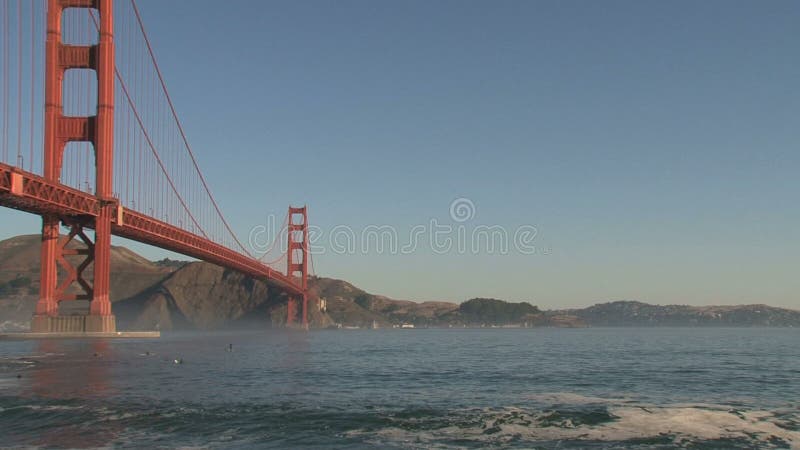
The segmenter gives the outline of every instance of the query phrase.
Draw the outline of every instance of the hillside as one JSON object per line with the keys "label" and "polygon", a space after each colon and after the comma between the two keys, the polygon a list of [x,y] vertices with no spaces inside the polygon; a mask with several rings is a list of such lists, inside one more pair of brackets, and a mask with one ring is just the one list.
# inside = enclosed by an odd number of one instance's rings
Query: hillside
{"label": "hillside", "polygon": [[457,310],[448,315],[448,321],[459,325],[476,326],[495,326],[518,325],[530,326],[537,323],[543,323],[541,310],[527,302],[511,303],[502,300],[487,298],[474,298],[460,304]]}
{"label": "hillside", "polygon": [[418,326],[431,326],[442,325],[442,317],[458,308],[457,304],[446,302],[416,302],[404,300],[395,300],[382,296],[368,293],[343,280],[324,278],[314,278],[309,282],[321,298],[325,298],[327,302],[327,313],[334,322],[347,326],[356,326],[365,327],[372,326],[374,322],[383,327],[395,324],[412,323]]}
{"label": "hillside", "polygon": [[800,326],[800,311],[763,305],[711,306],[669,305],[662,306],[633,301],[618,301],[609,303],[597,304],[587,308],[564,311],[560,313],[571,314],[594,326],[766,326],[795,327]]}
{"label": "hillside", "polygon": [[[40,269],[40,235],[24,235],[0,241],[0,327],[4,322],[8,328],[14,324],[28,324],[34,310],[39,291]],[[137,295],[169,276],[175,270],[170,267],[157,265],[124,247],[113,246],[111,252],[111,268],[113,273],[110,292],[111,301],[114,302]],[[63,308],[68,311],[79,310],[88,308],[88,302],[84,301],[62,302]],[[87,278],[92,279],[92,265],[86,269]]]}
{"label": "hillside", "polygon": [[[250,323],[254,326],[283,326],[286,315],[285,299],[280,291],[272,291],[264,283],[208,263],[165,260],[152,262],[126,248],[113,246],[111,262],[111,298],[119,329],[213,329],[244,325]],[[23,329],[28,327],[38,296],[40,253],[40,235],[27,235],[0,241],[0,329]],[[88,301],[72,301],[60,303],[61,313],[84,312],[88,309]],[[328,317],[312,309],[309,314],[314,326],[324,327],[332,323]],[[90,280],[92,266],[86,272]]]}
{"label": "hillside", "polygon": [[[154,285],[142,293],[119,302],[113,306],[121,328],[136,330],[161,329],[201,329],[205,330],[236,327],[284,326],[286,319],[286,299],[283,293],[268,286],[265,282],[253,279],[236,272],[203,262],[193,262],[183,266],[161,282]],[[310,308],[308,317],[312,327],[323,327],[331,324],[330,319],[316,309]]]}
{"label": "hillside", "polygon": [[[410,323],[418,327],[453,327],[539,326],[562,327],[615,326],[765,326],[800,327],[800,311],[761,305],[723,306],[652,305],[634,301],[621,301],[599,304],[580,309],[545,311],[528,302],[512,303],[497,299],[477,298],[458,304],[450,302],[418,302],[394,299],[369,293],[343,280],[311,276],[309,282],[312,294],[326,300],[327,309],[323,311],[313,307],[309,311],[310,326],[318,328],[333,326],[360,327],[388,327]],[[236,327],[281,327],[285,325],[286,301],[284,294],[260,281],[207,263],[165,260],[152,262],[123,247],[112,247],[111,297],[120,329],[214,329]],[[28,235],[0,241],[0,329],[22,329],[28,326],[37,299],[39,278],[39,235]],[[88,302],[61,302],[64,313],[88,309]]]}

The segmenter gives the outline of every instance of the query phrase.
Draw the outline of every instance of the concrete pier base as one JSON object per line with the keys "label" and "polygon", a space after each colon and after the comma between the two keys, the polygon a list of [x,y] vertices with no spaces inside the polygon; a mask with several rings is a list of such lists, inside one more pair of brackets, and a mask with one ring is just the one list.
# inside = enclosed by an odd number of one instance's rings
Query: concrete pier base
{"label": "concrete pier base", "polygon": [[42,333],[32,332],[24,332],[0,333],[0,341],[5,340],[53,339],[86,339],[97,338],[101,339],[120,338],[126,339],[155,338],[160,338],[160,331],[143,331],[137,332],[133,331],[129,332],[122,331],[122,332],[105,333],[101,332],[46,332]]}
{"label": "concrete pier base", "polygon": [[98,332],[105,333],[112,333],[116,331],[115,315],[102,316],[92,315],[87,315],[85,322],[85,332],[89,332],[94,333]]}
{"label": "concrete pier base", "polygon": [[31,322],[31,332],[37,333],[116,333],[115,315],[110,315],[106,316],[86,315],[56,316],[42,315],[34,315]]}

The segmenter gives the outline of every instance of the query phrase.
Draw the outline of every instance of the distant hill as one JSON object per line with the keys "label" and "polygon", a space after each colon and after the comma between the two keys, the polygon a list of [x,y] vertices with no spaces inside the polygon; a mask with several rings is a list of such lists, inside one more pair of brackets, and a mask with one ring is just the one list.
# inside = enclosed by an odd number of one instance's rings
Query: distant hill
{"label": "distant hill", "polygon": [[[580,309],[545,311],[528,302],[515,303],[489,298],[475,298],[459,304],[451,302],[418,302],[394,299],[369,293],[343,280],[311,276],[309,281],[312,295],[325,299],[326,311],[310,308],[310,326],[320,328],[334,326],[361,327],[388,327],[410,323],[418,327],[452,327],[540,326],[563,327],[611,326],[765,326],[800,327],[800,311],[761,305],[723,306],[652,305],[636,301],[620,301],[600,304]],[[208,263],[167,260],[152,262],[123,247],[112,247],[111,299],[120,329],[215,329],[246,326],[261,327],[283,327],[286,316],[285,294],[263,282]],[[37,234],[0,241],[0,329],[22,329],[28,326],[38,296],[40,239]],[[88,302],[61,302],[64,313],[88,309]]]}
{"label": "distant hill", "polygon": [[448,313],[458,309],[458,305],[450,302],[424,302],[420,303],[404,300],[394,300],[383,296],[370,294],[343,280],[316,277],[309,281],[320,297],[326,299],[327,307],[327,313],[334,322],[346,326],[370,327],[374,324],[384,327],[396,324],[410,323],[419,326],[438,326],[443,324],[440,318]]}
{"label": "distant hill", "polygon": [[562,311],[557,313],[574,315],[591,326],[763,326],[796,327],[800,326],[800,311],[763,305],[709,306],[667,305],[663,306],[644,303],[637,301],[617,301],[608,303],[597,304],[587,308]]}
{"label": "distant hill", "polygon": [[538,307],[534,306],[527,302],[517,303],[511,303],[497,299],[485,298],[475,298],[462,303],[459,307],[457,314],[453,314],[453,319],[463,324],[470,325],[506,325],[532,323],[540,322],[542,314]]}

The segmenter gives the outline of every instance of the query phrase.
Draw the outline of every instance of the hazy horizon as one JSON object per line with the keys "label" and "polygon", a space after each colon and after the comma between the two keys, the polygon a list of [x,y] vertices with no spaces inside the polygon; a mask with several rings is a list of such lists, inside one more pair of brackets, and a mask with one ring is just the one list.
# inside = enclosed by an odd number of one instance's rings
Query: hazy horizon
{"label": "hazy horizon", "polygon": [[[781,306],[767,304],[758,302],[747,302],[735,304],[731,303],[720,303],[704,305],[694,305],[678,302],[657,303],[649,301],[646,299],[597,299],[583,304],[579,304],[572,306],[546,306],[547,302],[540,303],[529,299],[511,300],[494,296],[484,297],[487,298],[495,298],[501,300],[516,302],[526,301],[545,310],[577,309],[584,308],[600,304],[624,301],[635,301],[657,306],[668,306],[672,305],[681,306],[739,306],[752,305]],[[477,297],[471,297],[460,299],[426,299],[404,298],[394,298],[381,292],[369,292],[370,294],[389,297],[394,300],[411,301],[418,303],[429,302],[446,302],[458,304]],[[174,259],[190,262],[197,262],[198,260],[178,254],[163,254],[164,258]],[[119,239],[113,245],[129,248],[131,244],[140,245],[134,241]],[[320,277],[335,279],[352,284],[357,288],[361,287],[346,279],[330,277],[321,274]],[[37,234],[27,234],[11,237],[38,236]],[[787,306],[786,308],[800,311],[798,307]],[[151,259],[155,263],[158,259]],[[3,238],[0,242],[7,239]]]}
{"label": "hazy horizon", "polygon": [[[360,233],[369,227],[391,226],[404,244],[417,226],[447,225],[470,232],[479,227],[498,227],[510,237],[523,226],[535,229],[535,252],[438,251],[425,241],[408,253],[368,250],[316,255],[314,262],[318,275],[344,279],[365,290],[397,299],[462,301],[476,296],[530,302],[548,309],[587,306],[599,301],[633,299],[655,304],[760,304],[797,308],[800,280],[796,273],[800,251],[799,154],[800,68],[800,2],[686,1],[664,2],[505,2],[497,4],[458,1],[383,3],[351,0],[340,2],[234,2],[221,9],[216,1],[138,2],[171,95],[204,174],[236,233],[245,239],[271,215],[283,218],[287,204],[308,204],[310,223],[329,233],[340,226]],[[40,231],[40,218],[0,208],[0,239]],[[152,260],[175,255],[139,244],[123,244]],[[473,205],[466,221],[454,216],[452,205],[461,198]]]}

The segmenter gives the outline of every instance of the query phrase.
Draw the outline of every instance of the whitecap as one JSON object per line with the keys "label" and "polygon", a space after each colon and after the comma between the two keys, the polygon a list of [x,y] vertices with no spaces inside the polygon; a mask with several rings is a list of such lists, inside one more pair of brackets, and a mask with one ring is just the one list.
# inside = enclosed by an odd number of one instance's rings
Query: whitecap
{"label": "whitecap", "polygon": [[[518,440],[526,442],[556,442],[560,441],[581,442],[621,442],[643,439],[667,439],[678,445],[696,442],[723,440],[739,440],[760,447],[779,446],[800,449],[800,431],[793,431],[779,426],[780,421],[771,410],[742,410],[723,405],[694,404],[666,405],[608,405],[608,419],[590,425],[569,419],[570,412],[563,412],[564,419],[555,423],[550,420],[554,411],[531,411],[515,407],[492,409],[454,411],[450,413],[463,419],[450,421],[449,425],[439,428],[419,430],[398,424],[378,430],[352,430],[348,435],[391,444],[445,445],[449,442],[466,440],[485,445],[495,445]],[[441,418],[430,417],[432,422]],[[593,399],[590,403],[599,403]]]}

